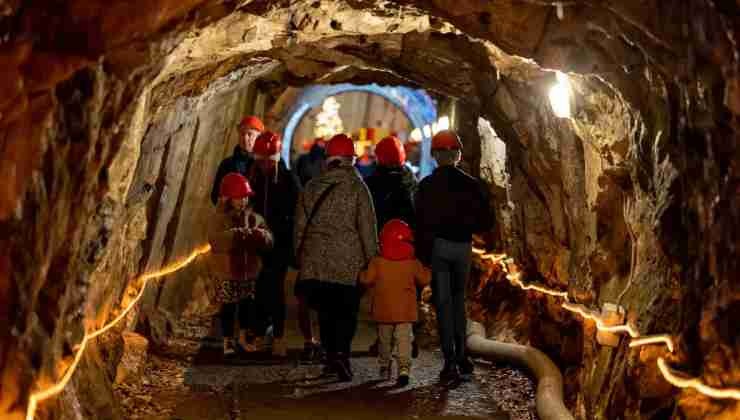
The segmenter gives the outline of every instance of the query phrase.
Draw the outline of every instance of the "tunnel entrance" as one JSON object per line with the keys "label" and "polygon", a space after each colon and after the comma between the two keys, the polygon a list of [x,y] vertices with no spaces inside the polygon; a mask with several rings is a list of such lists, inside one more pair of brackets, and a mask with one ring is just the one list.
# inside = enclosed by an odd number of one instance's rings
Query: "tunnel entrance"
{"label": "tunnel entrance", "polygon": [[[325,98],[320,106],[312,109],[305,114],[294,132],[293,139],[285,138],[293,144],[291,162],[295,162],[300,155],[308,152],[315,139],[320,138],[325,141],[335,134],[340,133],[348,133],[355,142],[357,156],[363,156],[376,145],[379,140],[389,135],[395,135],[410,148],[418,149],[420,145],[418,141],[413,141],[409,136],[413,128],[409,119],[400,109],[383,97],[358,91],[343,93]],[[418,153],[409,162],[417,173],[420,166],[420,157]]]}
{"label": "tunnel entrance", "polygon": [[[431,156],[429,145],[432,136],[443,123],[449,128],[449,116],[438,116],[436,101],[425,90],[399,86],[381,86],[374,84],[362,85],[346,84],[311,86],[301,89],[292,100],[292,104],[288,110],[283,112],[284,117],[277,117],[276,128],[282,127],[284,142],[282,156],[286,163],[294,163],[298,155],[305,152],[306,146],[316,138],[342,132],[350,134],[356,142],[358,156],[362,155],[366,146],[372,146],[386,135],[395,134],[406,144],[409,157],[415,173],[422,177],[430,174],[435,165]],[[328,118],[333,110],[337,112],[335,116],[339,121],[329,122],[325,120],[319,122],[316,118]]]}

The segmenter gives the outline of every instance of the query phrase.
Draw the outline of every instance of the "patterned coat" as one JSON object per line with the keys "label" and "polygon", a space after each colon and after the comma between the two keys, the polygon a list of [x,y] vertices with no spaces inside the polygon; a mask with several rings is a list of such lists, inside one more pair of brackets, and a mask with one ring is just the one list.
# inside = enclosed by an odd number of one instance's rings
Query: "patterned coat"
{"label": "patterned coat", "polygon": [[212,273],[219,279],[216,298],[221,303],[230,303],[254,295],[256,280],[262,269],[262,258],[260,254],[272,248],[273,244],[273,237],[263,217],[250,209],[244,212],[235,212],[227,213],[220,209],[211,219],[209,233],[209,242],[213,248],[208,258],[208,263]]}
{"label": "patterned coat", "polygon": [[[357,171],[352,166],[343,166],[328,171],[309,182],[299,198],[296,209],[294,246],[298,249],[304,240],[302,255],[296,254],[301,263],[300,278],[355,286],[360,272],[377,252],[377,237],[376,218],[370,193]],[[306,224],[315,203],[327,188],[336,185],[323,202],[307,230]]]}

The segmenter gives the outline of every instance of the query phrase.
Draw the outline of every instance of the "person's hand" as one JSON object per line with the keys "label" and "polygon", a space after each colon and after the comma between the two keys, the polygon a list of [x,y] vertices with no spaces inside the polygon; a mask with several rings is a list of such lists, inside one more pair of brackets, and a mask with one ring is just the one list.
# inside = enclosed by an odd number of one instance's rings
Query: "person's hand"
{"label": "person's hand", "polygon": [[252,237],[256,239],[263,239],[265,235],[264,236],[264,232],[258,229],[253,229],[248,232],[248,234]]}
{"label": "person's hand", "polygon": [[244,238],[248,238],[252,236],[255,230],[256,229],[248,228],[239,228],[239,232]]}

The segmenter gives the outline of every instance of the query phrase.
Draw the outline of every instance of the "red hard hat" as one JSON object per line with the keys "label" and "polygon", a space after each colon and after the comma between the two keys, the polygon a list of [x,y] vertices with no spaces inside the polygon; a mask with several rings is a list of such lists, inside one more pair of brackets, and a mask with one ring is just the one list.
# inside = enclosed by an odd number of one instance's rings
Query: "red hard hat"
{"label": "red hard hat", "polygon": [[264,124],[258,117],[254,116],[245,116],[241,121],[239,127],[243,130],[250,129],[254,129],[261,132],[265,130]]}
{"label": "red hard hat", "polygon": [[221,182],[219,192],[220,196],[230,199],[240,199],[254,195],[254,193],[246,178],[238,172],[232,172],[225,175]]}
{"label": "red hard hat", "polygon": [[279,154],[281,150],[281,141],[278,135],[270,131],[265,131],[259,135],[255,141],[252,151],[254,155],[269,157]]}
{"label": "red hard hat", "polygon": [[434,135],[432,139],[432,150],[462,150],[462,144],[458,136],[454,131],[450,130],[443,130]]}
{"label": "red hard hat", "polygon": [[355,150],[354,143],[351,138],[344,134],[337,134],[332,137],[328,143],[326,147],[326,153],[327,157],[355,157]]}
{"label": "red hard hat", "polygon": [[381,231],[380,237],[381,251],[381,256],[387,259],[394,260],[403,260],[415,258],[414,247],[412,243],[413,239],[413,232],[407,223],[399,219],[392,219],[385,224]]}
{"label": "red hard hat", "polygon": [[376,146],[375,151],[379,164],[383,166],[399,166],[404,164],[406,159],[406,153],[402,143],[396,136],[388,136],[381,140]]}

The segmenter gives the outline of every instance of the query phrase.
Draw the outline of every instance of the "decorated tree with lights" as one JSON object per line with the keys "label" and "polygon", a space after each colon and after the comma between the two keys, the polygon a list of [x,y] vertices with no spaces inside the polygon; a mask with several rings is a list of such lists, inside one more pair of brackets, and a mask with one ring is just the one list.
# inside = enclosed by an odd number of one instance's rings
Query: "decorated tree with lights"
{"label": "decorated tree with lights", "polygon": [[316,120],[314,132],[315,137],[329,138],[335,134],[344,132],[343,123],[339,115],[339,111],[340,105],[334,97],[328,97],[323,102],[321,111],[315,116]]}

